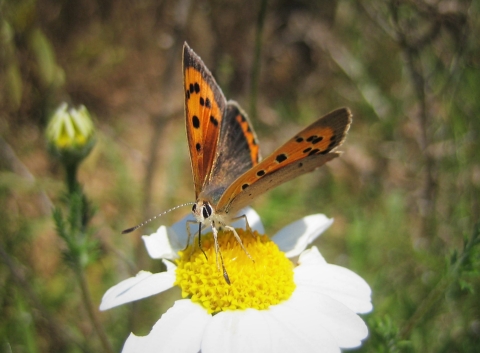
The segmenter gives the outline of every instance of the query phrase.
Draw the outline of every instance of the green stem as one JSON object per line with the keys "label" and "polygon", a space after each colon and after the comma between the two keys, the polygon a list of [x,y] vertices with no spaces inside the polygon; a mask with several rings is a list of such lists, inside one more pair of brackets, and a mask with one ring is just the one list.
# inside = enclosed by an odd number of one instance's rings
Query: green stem
{"label": "green stem", "polygon": [[90,293],[88,286],[83,270],[79,269],[76,272],[77,276],[81,289],[84,304],[86,307],[88,315],[101,342],[104,352],[113,353],[113,348],[110,343],[97,315],[96,307],[94,307],[93,302],[91,298]]}
{"label": "green stem", "polygon": [[[96,308],[93,304],[84,271],[84,266],[80,258],[82,257],[74,252],[73,256],[74,263],[72,267],[77,277],[81,290],[83,302],[87,310],[88,315],[93,326],[99,338],[104,351],[107,353],[114,353],[113,349],[101,324],[98,318]],[[71,234],[73,243],[79,241],[73,235],[76,229],[84,234],[85,234],[89,219],[88,202],[85,196],[81,190],[80,185],[77,180],[77,172],[79,163],[70,163],[65,165],[66,173],[66,180],[70,202],[77,197],[76,193],[80,194],[80,200],[79,200],[81,207],[76,211],[81,212],[81,221],[77,224],[72,224]]]}
{"label": "green stem", "polygon": [[451,283],[448,278],[443,278],[420,304],[417,309],[414,313],[403,326],[400,331],[399,338],[401,340],[405,340],[409,337],[412,330],[416,325],[429,311],[438,302],[445,292]]}
{"label": "green stem", "polygon": [[78,163],[71,163],[65,165],[66,173],[66,181],[68,189],[68,192],[70,195],[74,193],[78,188],[77,173],[78,167]]}
{"label": "green stem", "polygon": [[459,278],[466,265],[469,261],[471,255],[472,257],[474,247],[480,244],[480,227],[478,224],[474,230],[472,237],[465,242],[464,248],[461,254],[452,264],[449,271],[446,274],[437,284],[434,288],[420,304],[417,309],[407,322],[403,326],[400,332],[399,338],[402,340],[407,339],[418,321],[420,321],[429,311],[436,304],[437,304],[449,287],[451,285]]}

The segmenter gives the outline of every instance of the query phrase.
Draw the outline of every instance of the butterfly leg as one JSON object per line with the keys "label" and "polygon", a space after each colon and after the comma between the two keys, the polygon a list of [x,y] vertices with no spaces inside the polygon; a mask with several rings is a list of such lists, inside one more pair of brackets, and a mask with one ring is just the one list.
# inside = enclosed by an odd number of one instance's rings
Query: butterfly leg
{"label": "butterfly leg", "polygon": [[[218,241],[218,231],[213,221],[211,225],[214,239],[215,250],[216,256],[216,261],[218,270],[220,270],[220,263],[222,267],[222,269],[223,275],[227,284],[231,284],[228,274],[224,265],[223,257],[220,248]],[[220,262],[218,261],[218,257],[220,257]]]}
{"label": "butterfly leg", "polygon": [[187,240],[186,245],[184,249],[181,250],[184,251],[188,248],[189,244],[190,246],[191,233],[190,226],[191,224],[195,224],[198,222],[194,221],[188,220],[186,222]]}
{"label": "butterfly leg", "polygon": [[253,258],[247,250],[244,245],[240,237],[236,231],[235,228],[227,225],[225,225],[224,228],[232,232],[233,232],[234,235],[237,241],[240,245],[249,258],[254,262],[255,262]]}
{"label": "butterfly leg", "polygon": [[246,227],[246,231],[250,234],[255,238],[255,235],[250,226],[247,218],[245,214],[234,218],[233,219],[232,221],[236,221],[242,219],[242,217],[245,221]]}
{"label": "butterfly leg", "polygon": [[[182,250],[184,251],[187,249],[190,244],[191,234],[190,225],[193,224],[197,224],[199,225],[198,236],[198,244],[199,248],[203,253],[206,259],[208,260],[208,258],[205,252],[202,247],[201,242],[201,231],[203,227],[202,223],[190,220],[187,220],[186,225],[187,235],[187,243],[184,249]],[[193,244],[190,256],[193,254],[194,249],[194,245]]]}

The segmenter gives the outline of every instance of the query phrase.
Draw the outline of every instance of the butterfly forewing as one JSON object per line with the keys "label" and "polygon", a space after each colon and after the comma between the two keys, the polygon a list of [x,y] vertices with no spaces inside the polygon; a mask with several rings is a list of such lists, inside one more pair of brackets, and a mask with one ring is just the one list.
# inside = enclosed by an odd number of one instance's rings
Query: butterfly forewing
{"label": "butterfly forewing", "polygon": [[321,118],[297,134],[260,163],[244,173],[231,184],[224,192],[217,204],[217,212],[229,212],[236,211],[250,202],[256,197],[275,186],[308,172],[322,165],[337,156],[336,152],[332,155],[332,151],[342,143],[351,123],[351,114],[349,110],[343,108],[334,111]]}
{"label": "butterfly forewing", "polygon": [[197,198],[203,188],[206,181],[209,177],[215,159],[222,121],[226,107],[226,100],[221,90],[214,79],[212,75],[197,55],[185,43],[183,55],[183,63],[185,102],[186,128],[191,160],[192,170],[194,178],[195,192]]}

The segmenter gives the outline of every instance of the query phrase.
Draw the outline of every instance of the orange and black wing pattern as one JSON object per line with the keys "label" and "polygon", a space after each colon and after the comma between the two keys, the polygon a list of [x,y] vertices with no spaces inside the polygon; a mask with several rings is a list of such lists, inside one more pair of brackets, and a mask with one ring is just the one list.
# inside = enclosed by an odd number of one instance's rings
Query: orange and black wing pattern
{"label": "orange and black wing pattern", "polygon": [[199,195],[210,175],[213,164],[215,159],[222,121],[224,116],[227,103],[223,93],[210,72],[198,55],[185,43],[183,50],[183,65],[184,83],[186,128],[196,197]]}
{"label": "orange and black wing pattern", "polygon": [[217,212],[233,213],[246,206],[255,198],[274,187],[317,168],[339,155],[334,150],[343,143],[352,120],[351,112],[345,108],[341,108],[324,116],[297,134],[269,156],[235,180],[224,192],[217,205]]}

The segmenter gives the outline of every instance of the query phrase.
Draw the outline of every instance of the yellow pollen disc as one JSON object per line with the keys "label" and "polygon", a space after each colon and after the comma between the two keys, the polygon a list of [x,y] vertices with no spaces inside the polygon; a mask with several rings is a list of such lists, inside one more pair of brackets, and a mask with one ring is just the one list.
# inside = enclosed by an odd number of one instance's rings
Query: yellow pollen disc
{"label": "yellow pollen disc", "polygon": [[265,235],[260,235],[255,231],[253,235],[241,229],[236,229],[251,258],[245,252],[232,233],[228,231],[219,231],[218,240],[225,267],[231,284],[229,285],[223,276],[220,257],[218,255],[218,267],[212,232],[202,236],[202,248],[207,258],[199,248],[198,243],[192,244],[185,250],[179,253],[180,257],[177,261],[176,280],[175,284],[181,287],[183,298],[189,297],[192,301],[200,304],[210,313],[217,313],[221,311],[241,310],[251,308],[262,310],[279,303],[289,298],[295,289],[293,274],[293,265],[271,240]]}

